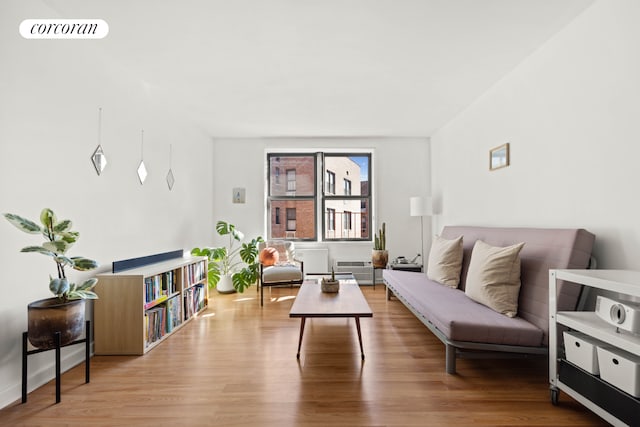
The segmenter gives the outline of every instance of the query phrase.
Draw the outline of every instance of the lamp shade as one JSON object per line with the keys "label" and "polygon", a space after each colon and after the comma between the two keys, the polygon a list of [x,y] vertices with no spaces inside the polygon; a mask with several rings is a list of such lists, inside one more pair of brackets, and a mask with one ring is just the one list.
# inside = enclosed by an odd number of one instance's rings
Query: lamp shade
{"label": "lamp shade", "polygon": [[432,215],[432,198],[428,197],[415,196],[410,198],[410,216],[428,216]]}

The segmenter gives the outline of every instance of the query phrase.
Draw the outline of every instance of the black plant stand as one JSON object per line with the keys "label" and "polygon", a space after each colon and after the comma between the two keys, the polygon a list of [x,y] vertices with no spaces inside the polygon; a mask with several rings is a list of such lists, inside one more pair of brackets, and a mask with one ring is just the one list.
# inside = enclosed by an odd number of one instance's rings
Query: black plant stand
{"label": "black plant stand", "polygon": [[90,321],[86,321],[85,328],[85,338],[77,340],[63,346],[61,344],[61,334],[59,331],[54,333],[54,339],[55,347],[51,349],[43,349],[27,350],[28,336],[28,332],[23,332],[22,373],[22,403],[26,403],[27,399],[27,356],[38,353],[51,350],[55,350],[56,376],[56,403],[61,402],[61,395],[60,391],[61,381],[60,362],[61,348],[85,342],[85,383],[90,383],[90,338],[91,336]]}

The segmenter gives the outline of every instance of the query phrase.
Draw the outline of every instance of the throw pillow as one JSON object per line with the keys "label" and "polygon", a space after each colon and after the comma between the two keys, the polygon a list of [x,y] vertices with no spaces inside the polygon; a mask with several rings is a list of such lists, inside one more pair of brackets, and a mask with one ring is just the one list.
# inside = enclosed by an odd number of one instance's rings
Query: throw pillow
{"label": "throw pillow", "polygon": [[273,240],[267,242],[267,246],[275,249],[278,253],[279,257],[276,261],[277,264],[286,264],[290,261],[286,242],[281,240]]}
{"label": "throw pillow", "polygon": [[259,262],[265,266],[273,266],[278,262],[279,258],[279,253],[275,248],[271,247],[266,247],[260,252],[259,257]]}
{"label": "throw pillow", "polygon": [[473,248],[466,280],[465,292],[468,297],[496,311],[509,317],[515,317],[517,313],[519,292],[521,284],[520,279],[521,264],[519,254],[525,243],[520,243],[506,247],[494,247],[478,239]]}
{"label": "throw pillow", "polygon": [[456,288],[459,286],[463,256],[463,235],[457,238],[452,240],[445,239],[439,236],[434,236],[428,260],[427,273],[428,278],[439,283],[452,288]]}

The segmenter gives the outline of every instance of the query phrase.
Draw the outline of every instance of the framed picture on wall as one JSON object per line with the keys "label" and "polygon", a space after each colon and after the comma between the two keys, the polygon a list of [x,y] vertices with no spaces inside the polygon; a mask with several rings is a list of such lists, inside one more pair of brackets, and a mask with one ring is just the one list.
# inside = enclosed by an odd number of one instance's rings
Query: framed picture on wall
{"label": "framed picture on wall", "polygon": [[509,166],[510,161],[509,156],[509,143],[504,144],[490,150],[490,170],[494,170],[502,168]]}

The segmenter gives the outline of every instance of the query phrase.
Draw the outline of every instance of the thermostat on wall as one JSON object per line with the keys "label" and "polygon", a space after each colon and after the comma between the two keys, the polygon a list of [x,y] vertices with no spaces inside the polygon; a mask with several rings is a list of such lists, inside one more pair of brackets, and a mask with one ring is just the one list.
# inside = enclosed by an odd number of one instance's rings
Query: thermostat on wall
{"label": "thermostat on wall", "polygon": [[245,203],[245,188],[233,188],[233,203]]}

